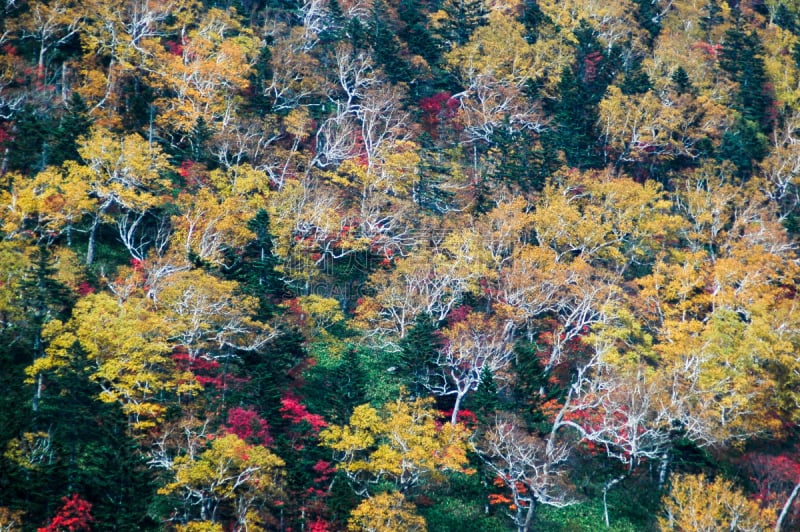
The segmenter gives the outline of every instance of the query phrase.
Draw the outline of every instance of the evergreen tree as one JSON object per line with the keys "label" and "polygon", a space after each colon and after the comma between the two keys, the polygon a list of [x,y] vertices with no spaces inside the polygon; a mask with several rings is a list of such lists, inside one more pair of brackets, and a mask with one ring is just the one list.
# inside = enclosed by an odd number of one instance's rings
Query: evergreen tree
{"label": "evergreen tree", "polygon": [[524,26],[526,30],[525,37],[527,42],[532,44],[538,40],[540,26],[546,22],[550,22],[549,17],[542,12],[537,0],[525,0],[522,5],[522,12],[520,16],[520,21]]}
{"label": "evergreen tree", "polygon": [[7,157],[8,170],[17,171],[25,174],[32,175],[40,171],[49,164],[50,141],[53,128],[52,118],[30,105],[26,105],[14,116],[11,141],[4,143],[8,150]]}
{"label": "evergreen tree", "polygon": [[526,191],[541,190],[544,186],[548,177],[558,165],[557,156],[550,145],[541,145],[537,138],[538,134],[525,130],[517,132],[510,132],[506,129],[500,128],[493,133],[491,146],[485,156],[489,163],[487,166],[491,169],[489,176],[493,179],[510,183]]}
{"label": "evergreen tree", "polygon": [[764,158],[769,150],[769,139],[760,129],[758,125],[754,122],[740,117],[729,131],[725,132],[717,155],[720,160],[729,160],[736,166],[738,176],[742,179],[749,179],[754,173],[756,163]]}
{"label": "evergreen tree", "polygon": [[87,135],[92,124],[89,114],[89,110],[84,101],[77,92],[73,92],[67,110],[62,116],[58,127],[55,132],[50,153],[50,164],[58,166],[68,160],[79,161],[80,157],[77,150],[77,141],[79,137]]}
{"label": "evergreen tree", "polygon": [[[32,361],[44,356],[44,343],[42,337],[42,330],[45,324],[53,319],[65,319],[74,302],[72,295],[68,288],[56,280],[56,271],[52,252],[43,240],[38,246],[33,258],[33,263],[21,286],[23,297],[21,306],[28,318],[21,326],[25,328],[21,336],[29,342]],[[42,389],[42,384],[40,380],[35,386],[33,404],[34,411],[38,410],[38,404]]]}
{"label": "evergreen tree", "polygon": [[[41,403],[41,408],[35,419],[37,426],[49,428],[56,458],[52,466],[42,470],[42,482],[55,490],[48,502],[77,492],[92,504],[92,514],[104,530],[134,531],[153,528],[157,525],[147,517],[147,508],[155,495],[155,486],[145,459],[139,452],[138,445],[127,434],[125,418],[118,405],[101,402],[97,398],[102,391],[99,385],[91,381],[88,373],[89,363],[76,345],[76,355],[69,366],[47,380],[47,389]],[[39,493],[48,493],[44,487]]]}
{"label": "evergreen tree", "polygon": [[398,360],[397,370],[401,380],[407,387],[413,397],[423,397],[428,394],[424,384],[436,358],[437,352],[442,346],[443,340],[437,331],[438,327],[430,316],[421,314],[417,316],[413,326],[399,343],[401,349]]}
{"label": "evergreen tree", "polygon": [[645,93],[652,89],[652,83],[647,73],[643,70],[640,58],[633,58],[630,65],[625,71],[625,75],[620,85],[620,88],[624,94],[629,95]]}
{"label": "evergreen tree", "polygon": [[795,34],[798,32],[797,17],[784,3],[780,3],[778,6],[772,21],[780,27],[789,31]]}
{"label": "evergreen tree", "polygon": [[554,116],[555,127],[542,140],[550,144],[550,149],[563,151],[568,165],[581,169],[602,167],[604,163],[599,144],[600,135],[597,129],[598,115],[597,107],[615,74],[615,49],[610,54],[597,39],[591,26],[583,20],[574,32],[578,42],[575,62],[571,68],[564,68],[558,87],[559,100],[553,104],[551,110]]}
{"label": "evergreen tree", "polygon": [[678,66],[678,67],[675,71],[671,77],[672,82],[676,92],[679,94],[684,94],[692,91],[693,87],[690,80],[688,74],[682,66]]}
{"label": "evergreen tree", "polygon": [[441,60],[440,49],[436,46],[434,37],[429,30],[427,16],[420,0],[407,0],[399,3],[398,13],[403,25],[397,35],[405,42],[411,54],[423,57],[430,66],[436,66]]}
{"label": "evergreen tree", "polygon": [[484,367],[481,372],[480,382],[476,391],[471,398],[469,406],[474,412],[480,422],[486,424],[491,423],[495,416],[496,412],[500,408],[500,403],[498,393],[498,388],[491,371],[488,367]]}
{"label": "evergreen tree", "polygon": [[770,112],[774,104],[774,98],[766,71],[763,58],[764,50],[759,38],[755,31],[746,32],[738,26],[726,31],[726,39],[722,49],[720,60],[720,67],[729,73],[734,81],[738,82],[737,101],[737,108],[741,113],[744,120],[752,122],[758,125],[763,133],[769,133],[774,125],[774,117]]}
{"label": "evergreen tree", "polygon": [[338,0],[330,0],[328,4],[327,19],[325,26],[319,35],[320,41],[323,43],[337,42],[341,37],[346,25],[345,17]]}
{"label": "evergreen tree", "polygon": [[326,412],[326,419],[333,423],[345,423],[355,407],[368,401],[366,390],[369,383],[364,362],[364,358],[374,364],[374,357],[366,356],[355,347],[349,347],[335,359],[324,365],[320,364],[311,367],[305,374],[305,382],[303,388],[310,410],[317,412]]}
{"label": "evergreen tree", "polygon": [[634,0],[638,7],[635,15],[638,23],[649,32],[651,39],[655,39],[659,34],[661,30],[661,17],[660,8],[658,4],[652,0]]}
{"label": "evergreen tree", "polygon": [[711,38],[711,32],[713,28],[721,24],[724,20],[722,13],[722,9],[719,4],[719,0],[710,0],[701,10],[702,13],[699,24],[704,33],[705,40],[710,42]]}
{"label": "evergreen tree", "polygon": [[474,30],[486,23],[485,18],[487,11],[483,0],[445,0],[442,4],[442,9],[447,15],[440,33],[440,38],[448,49],[466,44],[471,36]]}
{"label": "evergreen tree", "polygon": [[272,318],[277,310],[277,302],[289,295],[288,291],[279,274],[275,270],[278,261],[273,252],[272,236],[270,232],[270,218],[268,213],[265,209],[260,209],[248,223],[248,228],[255,234],[255,238],[245,246],[242,254],[230,258],[230,265],[222,271],[226,278],[239,282],[241,289],[245,294],[257,297],[259,301],[259,310],[255,318],[262,321],[266,321]]}
{"label": "evergreen tree", "polygon": [[405,59],[404,54],[390,21],[386,19],[386,7],[382,0],[376,0],[372,6],[372,15],[370,19],[369,32],[372,41],[371,45],[375,59],[382,65],[390,80],[395,83],[410,78],[410,67]]}
{"label": "evergreen tree", "polygon": [[[264,348],[256,351],[247,351],[239,353],[242,368],[246,371],[248,381],[246,388],[240,395],[242,404],[253,404],[271,424],[280,418],[279,410],[281,397],[290,387],[296,387],[300,384],[294,372],[308,356],[304,348],[305,338],[299,330],[288,327],[279,327],[279,335]],[[233,397],[231,403],[237,402],[238,397]]]}

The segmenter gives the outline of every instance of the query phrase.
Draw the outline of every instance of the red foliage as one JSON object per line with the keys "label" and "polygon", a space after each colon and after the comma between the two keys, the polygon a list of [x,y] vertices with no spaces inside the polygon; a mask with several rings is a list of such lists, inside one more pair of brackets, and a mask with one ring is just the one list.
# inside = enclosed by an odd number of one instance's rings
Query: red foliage
{"label": "red foliage", "polygon": [[131,258],[130,261],[131,268],[137,273],[142,272],[144,268],[143,261],[139,259],[135,258]]}
{"label": "red foliage", "polygon": [[314,521],[310,523],[308,530],[310,532],[327,532],[330,530],[330,526],[328,522],[318,517]]}
{"label": "red foliage", "polygon": [[[471,411],[467,409],[460,409],[457,415],[457,423],[461,424],[471,430],[476,429],[478,423],[477,416]],[[442,411],[441,414],[445,419],[449,421],[452,415],[453,410],[451,408],[450,410]]]}
{"label": "red foliage", "polygon": [[170,41],[165,42],[165,46],[168,51],[172,54],[178,56],[182,56],[183,52],[183,45],[175,41],[170,40]]}
{"label": "red foliage", "polygon": [[322,483],[327,481],[334,474],[336,470],[331,463],[323,460],[319,460],[311,469],[319,476],[314,478],[314,482],[318,483]]}
{"label": "red foliage", "polygon": [[85,281],[80,283],[77,290],[79,295],[82,297],[91,294],[95,292],[95,288],[91,286],[88,282]]}
{"label": "red foliage", "polygon": [[460,306],[453,308],[449,313],[447,317],[447,324],[450,326],[464,321],[469,313],[472,309],[472,307],[465,305],[460,305]]}
{"label": "red foliage", "polygon": [[202,355],[193,357],[189,354],[183,346],[176,346],[173,351],[172,358],[175,362],[178,370],[191,372],[194,376],[195,380],[207,388],[212,387],[218,390],[239,389],[243,383],[249,382],[249,378],[241,378],[222,371],[220,363],[211,357]]}
{"label": "red foliage", "polygon": [[12,135],[9,134],[5,125],[6,124],[0,124],[0,146],[2,146],[9,141],[13,139]]}
{"label": "red foliage", "polygon": [[453,117],[458,109],[459,103],[457,99],[451,97],[450,93],[445,91],[437,93],[430,97],[420,99],[419,104],[420,109],[434,120],[441,116],[448,118]]}
{"label": "red foliage", "polygon": [[73,494],[71,498],[63,497],[62,499],[63,505],[52,519],[49,524],[44,527],[37,529],[37,532],[60,532],[67,531],[72,532],[87,531],[91,530],[91,523],[95,522],[91,514],[91,504],[83,499],[77,494]]}
{"label": "red foliage", "polygon": [[194,161],[188,160],[184,160],[181,164],[179,168],[178,173],[184,178],[189,178],[191,168],[195,164]]}
{"label": "red foliage", "polygon": [[602,54],[597,51],[589,53],[584,59],[583,66],[584,73],[583,76],[583,81],[586,83],[591,83],[596,78],[599,64],[603,58]]}
{"label": "red foliage", "polygon": [[[749,452],[742,457],[742,461],[756,489],[756,498],[763,507],[772,506],[777,500],[781,505],[800,478],[800,463],[785,455],[770,455],[754,452]],[[796,515],[800,512],[800,501],[797,501],[792,513]]]}
{"label": "red foliage", "polygon": [[701,50],[711,58],[713,59],[717,59],[722,50],[722,44],[711,44],[703,41],[699,41],[694,43],[693,47]]}
{"label": "red foliage", "polygon": [[316,434],[328,425],[320,415],[309,413],[305,405],[303,405],[297,397],[287,393],[281,400],[281,406],[280,411],[283,418],[295,424],[307,423],[310,427],[311,431]]}
{"label": "red foliage", "polygon": [[450,92],[440,92],[429,97],[420,99],[419,106],[423,113],[421,120],[423,126],[431,135],[436,136],[437,129],[442,119],[449,119],[455,116],[460,105],[458,100],[451,97]]}
{"label": "red foliage", "polygon": [[269,433],[269,428],[267,422],[257,414],[255,410],[236,407],[228,411],[227,425],[225,427],[225,431],[230,434],[234,434],[243,440],[254,444],[267,446],[272,443],[272,439]]}

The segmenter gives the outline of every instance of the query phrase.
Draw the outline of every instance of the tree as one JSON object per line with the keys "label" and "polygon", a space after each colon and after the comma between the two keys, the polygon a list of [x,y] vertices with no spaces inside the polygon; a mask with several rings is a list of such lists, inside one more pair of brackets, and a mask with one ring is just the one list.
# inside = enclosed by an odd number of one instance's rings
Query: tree
{"label": "tree", "polygon": [[260,49],[258,40],[233,17],[233,13],[215,9],[208,9],[189,31],[182,31],[179,42],[173,41],[169,50],[158,44],[153,44],[148,66],[151,86],[164,95],[153,102],[159,113],[155,123],[172,138],[173,145],[183,145],[190,140],[190,134],[200,119],[212,131],[223,131],[229,126],[237,111],[237,95],[249,89],[249,78]]}
{"label": "tree", "polygon": [[772,130],[774,118],[770,114],[769,110],[774,104],[771,85],[768,79],[763,58],[764,48],[757,34],[753,31],[746,33],[739,27],[734,27],[726,32],[720,58],[720,67],[729,73],[738,84],[737,106],[744,120],[757,124],[761,132],[768,133]]}
{"label": "tree", "polygon": [[13,20],[13,27],[20,35],[22,39],[31,39],[37,42],[38,46],[37,59],[37,74],[41,80],[46,79],[47,55],[50,51],[66,44],[81,32],[84,21],[84,14],[74,3],[67,1],[58,1],[50,3],[33,3],[27,10]]}
{"label": "tree", "polygon": [[434,34],[437,35],[446,49],[463,45],[467,42],[474,31],[484,23],[483,19],[487,13],[483,0],[445,0],[440,11],[433,13],[430,17],[430,23],[434,29]]}
{"label": "tree", "polygon": [[569,454],[569,447],[562,442],[549,441],[534,434],[528,434],[514,417],[498,416],[475,445],[477,451],[490,471],[494,474],[496,483],[505,487],[511,492],[511,499],[502,501],[507,503],[510,515],[519,532],[529,532],[533,524],[533,518],[539,503],[561,507],[572,503],[566,483],[566,476],[562,466]]}
{"label": "tree", "polygon": [[467,42],[446,54],[445,59],[451,70],[456,73],[466,90],[452,97],[460,102],[460,115],[458,119],[463,122],[468,142],[482,141],[490,144],[495,130],[504,130],[510,133],[528,130],[539,132],[544,128],[544,121],[536,105],[527,99],[524,91],[527,81],[538,74],[534,51],[524,38],[524,27],[496,9],[487,16],[487,25],[478,28]]}
{"label": "tree", "polygon": [[426,532],[427,528],[424,518],[416,514],[414,505],[406,501],[402,493],[398,492],[386,492],[364,500],[359,506],[352,511],[348,524],[348,530],[354,532]]}
{"label": "tree", "polygon": [[120,402],[129,421],[129,428],[136,433],[156,426],[166,411],[162,394],[168,391],[186,393],[196,388],[192,376],[177,371],[171,359],[165,324],[149,310],[147,300],[137,299],[121,302],[105,293],[96,293],[83,298],[76,306],[71,319],[65,323],[55,320],[49,322],[43,333],[49,343],[45,357],[36,360],[28,369],[29,377],[37,380],[41,374],[62,371],[76,355],[74,350],[77,343],[96,368],[92,376],[101,386],[100,399],[111,403]]}
{"label": "tree", "polygon": [[712,483],[703,475],[678,475],[672,479],[671,491],[663,499],[665,517],[659,517],[659,525],[665,530],[710,531],[724,529],[739,531],[752,531],[769,529],[774,517],[767,512],[760,510],[755,502],[749,500],[730,482],[718,476]]}
{"label": "tree", "polygon": [[49,152],[50,156],[48,163],[58,167],[68,160],[78,161],[80,157],[78,150],[78,143],[80,138],[85,137],[90,133],[92,123],[87,105],[77,92],[72,92],[68,106],[60,118]]}
{"label": "tree", "polygon": [[75,494],[70,498],[63,497],[62,501],[64,505],[46,526],[42,528],[37,528],[38,532],[58,532],[64,529],[77,532],[90,530],[94,519],[91,514],[92,505],[86,501],[80,498],[78,494]]}
{"label": "tree", "polygon": [[444,345],[440,350],[434,366],[424,384],[434,394],[444,396],[455,395],[451,423],[455,425],[464,400],[468,393],[476,391],[486,370],[490,371],[494,376],[501,376],[514,355],[511,339],[513,323],[491,318],[479,313],[470,313],[463,319],[442,330]]}
{"label": "tree", "polygon": [[248,444],[233,433],[210,439],[209,446],[196,456],[186,455],[176,457],[172,464],[176,479],[159,490],[163,494],[177,494],[183,497],[185,518],[213,523],[225,523],[235,531],[250,530],[265,521],[264,507],[274,503],[281,492],[281,479],[285,462],[262,446]]}
{"label": "tree", "polygon": [[470,432],[460,424],[437,425],[437,414],[431,409],[431,400],[421,399],[410,401],[399,399],[386,405],[384,412],[380,412],[368,405],[362,405],[355,408],[348,425],[328,427],[320,433],[321,444],[333,450],[339,469],[349,478],[360,495],[367,495],[375,489],[375,485],[381,482],[390,482],[403,494],[424,483],[441,479],[445,471],[467,472],[466,442]]}
{"label": "tree", "polygon": [[78,181],[88,185],[88,196],[94,204],[90,212],[91,220],[86,258],[86,264],[91,265],[94,260],[97,231],[101,224],[108,221],[112,210],[116,208],[124,213],[143,214],[163,202],[162,194],[170,187],[163,173],[169,166],[166,157],[158,146],[152,144],[136,133],[122,137],[116,136],[106,129],[95,127],[90,136],[83,138],[78,151],[83,163],[66,161],[67,181]]}

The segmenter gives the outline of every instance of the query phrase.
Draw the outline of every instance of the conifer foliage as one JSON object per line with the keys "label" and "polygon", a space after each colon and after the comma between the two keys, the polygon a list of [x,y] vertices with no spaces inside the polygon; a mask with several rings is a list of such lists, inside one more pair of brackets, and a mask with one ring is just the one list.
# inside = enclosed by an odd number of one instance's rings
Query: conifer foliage
{"label": "conifer foliage", "polygon": [[26,0],[0,4],[0,484],[0,531],[271,531],[794,530],[799,528],[800,278],[800,6],[790,1],[654,0],[244,0],[233,2],[130,0]]}

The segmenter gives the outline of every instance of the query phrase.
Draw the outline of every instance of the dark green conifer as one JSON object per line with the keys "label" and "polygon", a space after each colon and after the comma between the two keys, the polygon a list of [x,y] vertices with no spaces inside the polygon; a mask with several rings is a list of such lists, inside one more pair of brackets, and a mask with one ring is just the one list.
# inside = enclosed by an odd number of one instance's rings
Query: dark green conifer
{"label": "dark green conifer", "polygon": [[88,134],[93,121],[89,116],[89,110],[84,101],[77,92],[73,92],[67,110],[61,117],[59,125],[55,132],[50,152],[49,163],[57,166],[68,160],[80,161],[80,157],[77,150],[77,139]]}

